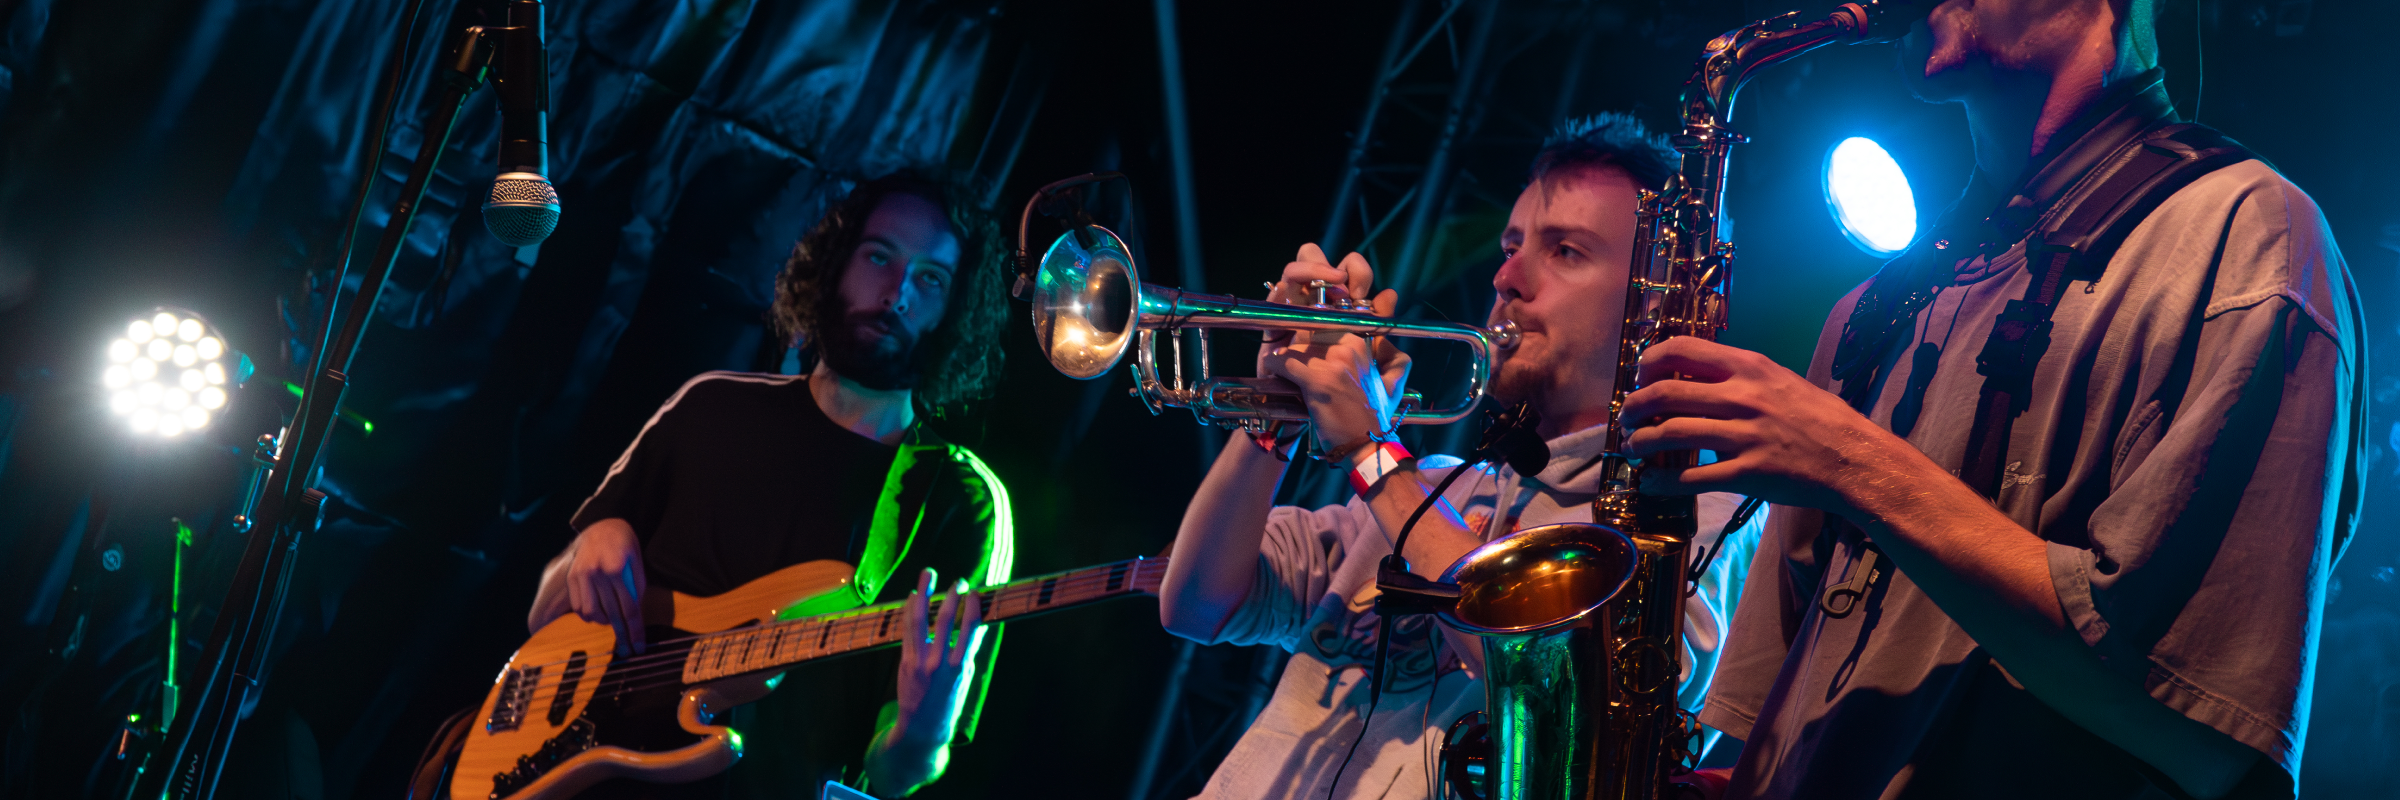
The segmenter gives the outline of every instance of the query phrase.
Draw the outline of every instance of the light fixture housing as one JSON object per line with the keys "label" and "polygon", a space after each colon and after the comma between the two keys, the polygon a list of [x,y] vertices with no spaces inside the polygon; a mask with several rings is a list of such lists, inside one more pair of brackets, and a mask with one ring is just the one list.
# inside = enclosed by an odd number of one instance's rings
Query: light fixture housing
{"label": "light fixture housing", "polygon": [[1823,171],[1823,184],[1828,207],[1846,238],[1863,251],[1878,258],[1888,258],[1906,250],[1917,234],[1917,211],[1912,190],[1903,171],[1886,149],[1866,137],[1851,137],[1838,142],[1827,154]]}
{"label": "light fixture housing", "polygon": [[106,404],[112,416],[138,437],[172,439],[206,430],[226,414],[232,402],[232,391],[248,375],[246,360],[228,344],[221,332],[196,312],[163,305],[125,324],[105,347],[100,374]]}

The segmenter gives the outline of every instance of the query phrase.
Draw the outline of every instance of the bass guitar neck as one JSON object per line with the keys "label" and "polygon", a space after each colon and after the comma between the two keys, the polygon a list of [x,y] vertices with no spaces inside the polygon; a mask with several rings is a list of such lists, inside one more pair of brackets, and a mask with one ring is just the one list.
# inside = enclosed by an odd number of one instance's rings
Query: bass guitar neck
{"label": "bass guitar neck", "polygon": [[[909,633],[904,600],[851,610],[698,636],[684,662],[682,681],[695,684],[779,668],[803,662],[896,644]],[[1133,560],[1025,579],[973,593],[972,600],[981,604],[982,619],[987,622],[1016,620],[1125,595],[1156,593],[1166,569],[1164,558]],[[949,597],[939,594],[930,600],[929,617],[938,616]]]}
{"label": "bass guitar neck", "polygon": [[[621,648],[613,627],[566,615],[544,626],[514,654],[495,682],[460,753],[450,790],[451,800],[550,800],[566,798],[611,777],[674,784],[704,778],[728,768],[741,755],[742,737],[713,721],[720,712],[767,695],[774,675],[794,664],[895,645],[912,632],[904,602],[853,608],[850,565],[821,560],[788,567],[717,596],[703,598],[663,591],[645,599],[645,618],[674,630],[637,655]],[[1167,569],[1165,558],[1132,560],[1019,580],[973,593],[986,622],[1012,621],[1117,597],[1156,593]],[[844,609],[780,620],[796,609]],[[936,595],[929,608],[936,619],[948,596]],[[658,749],[662,729],[681,745]]]}

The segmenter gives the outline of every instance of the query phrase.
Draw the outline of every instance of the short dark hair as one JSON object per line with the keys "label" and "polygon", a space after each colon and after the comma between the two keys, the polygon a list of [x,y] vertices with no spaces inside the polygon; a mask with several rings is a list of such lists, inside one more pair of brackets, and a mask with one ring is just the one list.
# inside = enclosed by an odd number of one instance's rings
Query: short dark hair
{"label": "short dark hair", "polygon": [[1617,112],[1604,112],[1585,117],[1568,120],[1546,139],[1534,160],[1527,183],[1538,183],[1553,172],[1593,166],[1614,166],[1624,170],[1642,187],[1657,190],[1680,168],[1680,158],[1661,135],[1651,133],[1642,122],[1628,114]]}
{"label": "short dark hair", "polygon": [[799,240],[777,279],[772,314],[777,332],[788,345],[806,348],[824,340],[824,326],[838,323],[843,312],[837,287],[849,259],[861,242],[867,220],[884,199],[893,195],[911,195],[933,202],[944,210],[961,247],[943,320],[919,342],[915,355],[920,371],[913,399],[936,415],[989,396],[998,383],[1004,363],[1000,340],[1005,331],[1006,297],[1002,290],[1003,244],[997,224],[962,181],[905,171],[860,183]]}

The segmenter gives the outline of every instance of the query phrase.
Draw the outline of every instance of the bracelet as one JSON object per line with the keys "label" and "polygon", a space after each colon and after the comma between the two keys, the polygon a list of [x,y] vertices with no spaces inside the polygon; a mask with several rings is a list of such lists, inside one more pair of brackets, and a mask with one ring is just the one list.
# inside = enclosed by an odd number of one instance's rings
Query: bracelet
{"label": "bracelet", "polygon": [[1349,477],[1355,491],[1363,495],[1386,476],[1413,462],[1413,456],[1397,441],[1378,441],[1373,449],[1359,454]]}
{"label": "bracelet", "polygon": [[1288,463],[1292,459],[1293,447],[1305,425],[1292,425],[1283,420],[1270,421],[1260,430],[1246,433],[1252,442],[1282,462]]}
{"label": "bracelet", "polygon": [[1377,433],[1368,435],[1336,447],[1323,450],[1312,456],[1317,460],[1330,465],[1345,463],[1353,454],[1376,443],[1392,441],[1395,434],[1387,433]]}

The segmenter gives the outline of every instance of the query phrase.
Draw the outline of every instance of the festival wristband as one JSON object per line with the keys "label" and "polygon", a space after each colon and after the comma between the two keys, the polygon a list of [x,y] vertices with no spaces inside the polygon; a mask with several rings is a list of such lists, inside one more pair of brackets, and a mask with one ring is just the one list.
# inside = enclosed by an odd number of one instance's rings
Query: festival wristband
{"label": "festival wristband", "polygon": [[1353,468],[1349,476],[1351,484],[1356,492],[1364,494],[1386,476],[1402,467],[1412,456],[1401,444],[1391,441],[1376,441],[1373,446],[1353,455]]}

